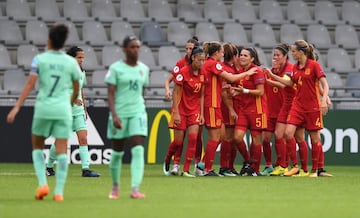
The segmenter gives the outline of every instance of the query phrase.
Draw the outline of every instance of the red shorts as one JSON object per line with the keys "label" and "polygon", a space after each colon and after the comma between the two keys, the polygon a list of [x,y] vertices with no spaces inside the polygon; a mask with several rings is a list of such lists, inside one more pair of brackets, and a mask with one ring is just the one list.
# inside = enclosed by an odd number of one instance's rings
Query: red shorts
{"label": "red shorts", "polygon": [[265,130],[266,131],[271,132],[275,132],[276,122],[277,122],[277,118],[268,118],[267,121],[267,126]]}
{"label": "red shorts", "polygon": [[266,113],[260,114],[249,114],[239,113],[238,116],[238,120],[237,118],[235,129],[241,129],[246,131],[248,129],[252,131],[262,131],[267,128],[267,118]]}
{"label": "red shorts", "polygon": [[221,109],[223,120],[223,124],[224,122],[225,127],[234,127],[235,125],[235,120],[230,117],[229,111],[227,106],[223,103],[221,103]]}
{"label": "red shorts", "polygon": [[222,119],[223,121],[221,109],[219,108],[209,107],[205,107],[204,110],[204,114],[205,126],[208,128],[221,128],[222,124]]}
{"label": "red shorts", "polygon": [[307,112],[301,112],[293,108],[292,108],[289,113],[287,123],[290,124],[300,127],[303,127],[308,131],[320,130],[323,129],[323,122],[322,115],[321,111]]}
{"label": "red shorts", "polygon": [[290,105],[286,105],[284,104],[281,108],[279,113],[278,115],[277,122],[286,124],[287,122],[288,116],[291,109],[291,103]]}
{"label": "red shorts", "polygon": [[200,114],[196,113],[198,114],[184,115],[180,115],[180,117],[181,121],[179,125],[177,125],[174,123],[173,114],[172,112],[171,117],[171,119],[168,126],[169,128],[179,130],[186,130],[187,128],[188,127],[192,125],[199,125],[200,123]]}

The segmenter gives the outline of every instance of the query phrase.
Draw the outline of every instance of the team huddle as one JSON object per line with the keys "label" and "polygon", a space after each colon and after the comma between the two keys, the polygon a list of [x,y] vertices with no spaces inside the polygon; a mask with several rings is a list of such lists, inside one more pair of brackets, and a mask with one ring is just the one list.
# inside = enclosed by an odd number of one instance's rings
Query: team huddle
{"label": "team huddle", "polygon": [[[274,46],[271,69],[262,66],[255,48],[251,47],[240,47],[230,43],[222,44],[216,41],[204,42],[201,48],[196,36],[186,42],[186,56],[178,61],[173,71],[165,82],[166,98],[172,101],[170,128],[174,129],[174,140],[170,143],[164,160],[163,171],[165,175],[180,175],[180,163],[186,130],[187,132],[187,146],[181,175],[186,177],[205,176],[267,176],[301,176],[316,177],[321,176],[328,177],[333,176],[324,170],[324,154],[321,141],[320,131],[323,127],[322,116],[326,114],[331,104],[326,76],[317,60],[317,55],[314,50],[314,46],[303,40],[296,40],[292,46],[285,43]],[[312,169],[308,171],[308,146],[305,140],[305,129],[311,138],[311,151]],[[217,149],[220,144],[220,166],[219,173],[215,172],[213,165]],[[234,164],[238,150],[243,158],[243,166],[238,172]],[[202,132],[203,126],[207,129],[208,138],[202,158]],[[271,138],[274,134],[275,142],[276,160],[272,160]],[[248,129],[251,136],[251,142],[248,149],[243,139]],[[263,153],[265,160],[265,168],[260,172],[260,165]],[[194,174],[190,173],[190,164],[195,160]],[[296,62],[293,66],[289,61],[289,51]],[[172,94],[169,89],[171,80],[175,82]],[[299,167],[296,143],[298,147],[301,167]],[[169,168],[173,156],[173,169]]]}

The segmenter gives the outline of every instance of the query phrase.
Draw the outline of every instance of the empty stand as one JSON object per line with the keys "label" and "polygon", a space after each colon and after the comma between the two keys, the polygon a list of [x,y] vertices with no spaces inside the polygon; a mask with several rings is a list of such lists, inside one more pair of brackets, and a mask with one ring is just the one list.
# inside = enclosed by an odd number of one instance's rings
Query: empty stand
{"label": "empty stand", "polygon": [[90,43],[91,45],[98,46],[111,44],[113,43],[109,41],[105,31],[105,29],[101,22],[95,21],[86,21],[83,23],[82,32],[83,39],[86,43]]}
{"label": "empty stand", "polygon": [[108,46],[104,46],[102,50],[102,64],[106,67],[108,67],[115,62],[121,60],[121,59],[124,60],[125,56],[123,52],[121,47],[117,45],[112,45]]}
{"label": "empty stand", "polygon": [[86,5],[85,4],[83,0],[64,0],[63,11],[64,17],[69,19],[73,21],[74,22],[81,22],[89,20],[93,20],[93,18],[89,16]]}
{"label": "empty stand", "polygon": [[238,23],[234,23],[232,22],[230,23],[225,23],[223,29],[223,41],[225,42],[229,42],[237,44],[235,45],[240,45],[245,46],[250,44],[245,30],[242,24]]}
{"label": "empty stand", "polygon": [[1,18],[0,23],[0,42],[4,43],[5,44],[12,44],[14,45],[21,44],[25,43],[20,29],[18,25],[15,21],[11,20],[2,20]]}
{"label": "empty stand", "polygon": [[45,21],[55,22],[60,20],[63,18],[61,18],[58,6],[55,0],[35,0],[35,15]]}
{"label": "empty stand", "polygon": [[329,50],[328,48],[327,59],[327,67],[331,69],[333,71],[341,73],[345,73],[357,71],[353,67],[348,54],[345,49],[341,48],[330,48]]}
{"label": "empty stand", "polygon": [[335,43],[340,46],[348,49],[360,47],[358,35],[355,29],[352,25],[337,25],[335,28]]}
{"label": "empty stand", "polygon": [[27,80],[27,78],[23,70],[19,69],[15,69],[17,70],[8,70],[4,72],[3,79],[3,91],[1,92],[6,93],[12,95],[16,95],[20,94],[23,89],[24,85]]}
{"label": "empty stand", "polygon": [[167,35],[168,41],[175,43],[176,46],[181,46],[185,45],[186,41],[191,38],[191,35],[190,30],[187,25],[183,22],[170,22],[168,25],[167,31]]}
{"label": "empty stand", "polygon": [[38,54],[39,52],[38,48],[34,45],[20,45],[17,50],[17,65],[22,67],[26,70],[29,70],[31,66],[32,61],[34,56]]}
{"label": "empty stand", "polygon": [[93,0],[91,6],[91,15],[96,19],[102,21],[114,21],[118,19],[117,14],[116,14],[114,5],[112,2],[112,0]]}
{"label": "empty stand", "polygon": [[105,77],[105,76],[107,72],[106,70],[95,70],[92,74],[92,79],[90,87],[93,86],[95,86],[90,90],[93,90],[91,91],[97,95],[103,96],[107,96],[107,86],[104,81]]}
{"label": "empty stand", "polygon": [[177,8],[176,6],[177,12],[177,16],[181,19],[186,21],[187,22],[198,22],[205,21],[205,20],[202,15],[202,11],[199,5],[196,0],[179,0],[177,3]]}
{"label": "empty stand", "polygon": [[156,22],[151,21],[147,22],[144,22],[142,23],[140,28],[140,32],[139,37],[140,35],[140,40],[145,44],[149,46],[154,46],[171,45],[172,43],[166,40],[166,39],[162,31],[160,25]]}
{"label": "empty stand", "polygon": [[173,46],[161,46],[159,49],[158,54],[159,66],[168,71],[171,71],[174,67],[177,62],[181,57],[181,55],[177,47]]}
{"label": "empty stand", "polygon": [[314,16],[315,20],[320,22],[323,24],[336,24],[345,23],[342,21],[340,21],[337,11],[337,10],[332,2],[325,0],[321,0],[323,1],[317,1],[315,2],[314,11]]}
{"label": "empty stand", "polygon": [[293,22],[297,24],[314,24],[316,23],[314,19],[312,17],[310,13],[310,10],[307,4],[302,0],[292,0],[287,3],[287,17],[290,22]]}
{"label": "empty stand", "polygon": [[152,51],[148,46],[144,45],[142,45],[140,49],[139,60],[148,66],[150,69],[154,70],[158,70],[161,68],[156,64],[154,55]]}
{"label": "empty stand", "polygon": [[0,44],[0,70],[4,70],[15,69],[17,68],[17,65],[12,64],[10,57],[10,56],[6,47],[2,44]]}
{"label": "empty stand", "polygon": [[297,24],[282,24],[280,28],[280,42],[285,42],[289,44],[293,44],[296,40],[303,39],[304,39],[303,34],[300,28]]}
{"label": "empty stand", "polygon": [[27,0],[7,0],[6,3],[6,13],[9,18],[20,21],[26,21],[35,19],[35,18],[31,13],[29,3],[28,4]]}
{"label": "empty stand", "polygon": [[82,48],[85,54],[85,56],[84,60],[83,65],[82,65],[85,70],[91,70],[89,71],[96,70],[102,70],[103,68],[103,66],[99,64],[96,54],[93,48],[93,47],[86,45],[81,45],[80,48]]}
{"label": "empty stand", "polygon": [[230,22],[231,20],[228,13],[225,5],[223,1],[221,0],[206,0],[204,4],[204,17],[210,21],[214,23],[223,23]]}
{"label": "empty stand", "polygon": [[307,33],[307,41],[315,45],[315,47],[320,48],[325,48],[336,47],[332,42],[328,29],[322,24],[312,24],[308,26]]}
{"label": "empty stand", "polygon": [[252,27],[252,43],[253,43],[257,46],[262,47],[266,47],[270,48],[274,46],[276,44],[275,35],[271,25],[263,23],[257,23],[259,24],[254,24]]}
{"label": "empty stand", "polygon": [[169,4],[168,1],[164,0],[149,0],[148,3],[148,15],[150,18],[154,18],[157,22],[172,22],[180,20],[176,17],[174,17],[173,13]]}
{"label": "empty stand", "polygon": [[122,45],[123,40],[126,36],[131,35],[135,35],[134,31],[130,23],[126,21],[116,21],[111,23],[110,29],[111,41],[116,43],[120,45]]}
{"label": "empty stand", "polygon": [[254,6],[252,4],[249,0],[234,0],[232,4],[232,18],[237,20],[241,23],[244,24],[251,24],[260,22],[256,15]]}
{"label": "empty stand", "polygon": [[360,48],[358,48],[355,52],[354,59],[355,59],[354,63],[355,61],[355,68],[358,69],[359,73],[360,71]]}
{"label": "empty stand", "polygon": [[127,19],[127,21],[134,22],[140,22],[149,21],[152,20],[148,17],[146,15],[142,4],[141,1],[137,0],[121,0],[120,5],[120,16]]}
{"label": "empty stand", "polygon": [[360,3],[356,1],[351,0],[347,0],[342,2],[342,6],[341,10],[342,14],[342,20],[343,20],[353,25],[360,25]]}
{"label": "empty stand", "polygon": [[85,42],[81,40],[80,40],[79,36],[78,31],[74,23],[70,21],[62,21],[58,23],[62,23],[64,24],[68,27],[69,31],[68,37],[65,44],[68,45],[83,45]]}
{"label": "empty stand", "polygon": [[30,21],[29,20],[26,24],[25,31],[26,40],[30,43],[37,45],[45,45],[47,44],[48,34],[48,28],[44,21],[34,20]]}
{"label": "empty stand", "polygon": [[360,81],[360,73],[356,72],[358,73],[349,73],[347,76],[346,82],[345,84],[347,88],[354,88],[357,90],[349,90],[348,92],[352,94],[353,98],[354,97],[360,98],[360,91],[359,87]]}
{"label": "empty stand", "polygon": [[199,37],[200,42],[209,41],[221,41],[219,33],[216,27],[213,23],[207,22],[199,22],[201,23],[197,23],[195,29],[195,35]]}
{"label": "empty stand", "polygon": [[275,24],[281,24],[285,22],[281,7],[279,3],[277,1],[273,0],[261,0],[259,7],[259,17],[263,22]]}
{"label": "empty stand", "polygon": [[329,87],[329,94],[327,94],[331,97],[340,97],[345,96],[344,83],[344,82],[339,74],[335,72],[327,72],[326,75],[326,79],[328,83]]}

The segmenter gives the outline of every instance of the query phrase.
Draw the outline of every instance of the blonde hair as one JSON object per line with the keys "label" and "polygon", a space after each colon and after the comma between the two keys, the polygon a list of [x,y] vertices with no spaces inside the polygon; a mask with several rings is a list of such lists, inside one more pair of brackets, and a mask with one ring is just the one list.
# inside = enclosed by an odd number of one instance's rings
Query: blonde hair
{"label": "blonde hair", "polygon": [[303,51],[307,58],[314,60],[316,60],[316,56],[315,52],[314,45],[311,44],[306,42],[305,40],[299,40],[295,41],[294,45],[298,51]]}

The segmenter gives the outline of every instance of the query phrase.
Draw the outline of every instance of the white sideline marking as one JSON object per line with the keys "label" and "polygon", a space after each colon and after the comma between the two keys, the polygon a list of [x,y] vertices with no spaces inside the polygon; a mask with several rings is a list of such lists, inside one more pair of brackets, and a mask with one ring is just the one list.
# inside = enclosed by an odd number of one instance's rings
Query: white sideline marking
{"label": "white sideline marking", "polygon": [[25,172],[21,172],[17,173],[13,172],[0,172],[0,176],[20,176],[31,175],[35,175],[35,173]]}

